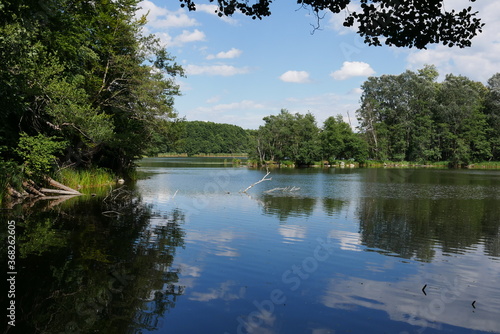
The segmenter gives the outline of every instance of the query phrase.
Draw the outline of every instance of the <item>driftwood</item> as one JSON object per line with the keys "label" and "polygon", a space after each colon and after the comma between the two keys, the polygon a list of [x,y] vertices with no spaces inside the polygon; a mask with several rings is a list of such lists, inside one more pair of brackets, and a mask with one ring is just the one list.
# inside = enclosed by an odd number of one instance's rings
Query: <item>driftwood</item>
{"label": "driftwood", "polygon": [[269,181],[273,179],[271,178],[266,179],[266,177],[271,173],[268,171],[267,170],[267,174],[260,180],[251,185],[244,190],[243,193],[245,193],[254,186],[264,181]]}
{"label": "driftwood", "polygon": [[45,193],[55,194],[64,195],[81,195],[81,193],[72,191],[62,190],[56,189],[42,188],[41,187],[40,192]]}
{"label": "driftwood", "polygon": [[23,182],[23,187],[30,193],[40,197],[45,197],[45,194],[44,194],[37,189],[35,188],[34,183],[31,181],[25,182],[27,181]]}
{"label": "driftwood", "polygon": [[46,175],[45,179],[50,185],[56,188],[58,188],[62,190],[64,190],[69,193],[76,194],[82,194],[76,190],[66,186],[62,184],[47,176]]}
{"label": "driftwood", "polygon": [[10,196],[14,198],[22,198],[24,197],[23,194],[22,194],[9,185],[7,187],[7,191]]}

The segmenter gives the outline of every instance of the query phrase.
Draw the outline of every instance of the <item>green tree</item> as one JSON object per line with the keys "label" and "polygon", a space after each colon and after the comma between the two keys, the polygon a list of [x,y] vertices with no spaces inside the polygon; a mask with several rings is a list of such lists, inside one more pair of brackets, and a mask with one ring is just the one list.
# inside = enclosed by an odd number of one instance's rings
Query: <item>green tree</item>
{"label": "green tree", "polygon": [[57,138],[53,137],[47,137],[41,134],[31,137],[24,133],[21,133],[21,135],[18,146],[17,153],[20,155],[24,162],[24,170],[27,175],[31,177],[40,178],[50,171],[51,166],[56,165],[56,154],[63,150],[67,144],[66,142],[56,141]]}
{"label": "green tree", "polygon": [[325,120],[320,136],[322,153],[323,158],[330,161],[341,159],[353,159],[360,162],[364,162],[368,157],[368,148],[365,141],[357,134],[353,132],[349,124],[343,121],[342,116],[339,115],[335,117],[330,117]]}
{"label": "green tree", "polygon": [[238,126],[229,124],[223,124],[211,122],[195,121],[189,121],[184,123],[184,127],[183,132],[175,145],[176,150],[182,153],[186,153],[189,155],[193,155],[202,153],[206,154],[229,153],[241,153],[247,151],[249,138],[247,132],[242,128]]}
{"label": "green tree", "polygon": [[495,160],[500,160],[500,73],[497,73],[488,80],[488,92],[486,97],[485,106],[485,113],[487,116],[487,120],[489,128],[488,131],[488,137],[490,138],[492,157]]}
{"label": "green tree", "polygon": [[445,80],[440,86],[435,114],[435,121],[438,127],[439,139],[441,149],[444,160],[450,161],[453,165],[466,164],[491,158],[491,147],[487,139],[487,118],[483,111],[485,97],[487,93],[487,89],[479,82],[475,82],[463,76],[447,75]]}
{"label": "green tree", "polygon": [[255,135],[254,141],[256,145],[254,150],[250,156],[258,158],[261,163],[268,161],[275,161],[279,163],[288,160],[300,165],[312,163],[320,158],[319,131],[314,116],[311,114],[302,115],[298,113],[292,115],[287,109],[282,109],[278,115],[272,115],[264,117],[265,124],[258,129]]}
{"label": "green tree", "polygon": [[[62,164],[86,167],[96,165],[121,170],[133,167],[133,161],[154,144],[159,135],[164,135],[169,127],[164,123],[176,118],[173,106],[173,98],[180,93],[174,77],[183,74],[182,69],[154,37],[142,35],[142,27],[146,22],[146,18],[136,18],[138,0],[115,0],[82,1],[56,0],[20,2],[6,0],[0,6],[0,60],[4,66],[0,70],[0,107],[2,111],[0,118],[0,136],[11,149],[17,146],[20,131],[32,136],[42,134],[48,137],[57,136],[67,141],[68,145],[64,155],[58,155]],[[10,149],[2,153],[5,159],[15,157],[14,150]]]}
{"label": "green tree", "polygon": [[362,85],[363,93],[361,100],[361,107],[357,112],[360,123],[360,128],[371,148],[370,153],[373,158],[383,160],[387,159],[398,160],[424,161],[439,158],[439,153],[434,150],[433,127],[433,109],[436,103],[437,87],[436,79],[438,74],[434,66],[427,66],[417,72],[407,71],[399,75],[384,75],[380,77],[371,77]]}

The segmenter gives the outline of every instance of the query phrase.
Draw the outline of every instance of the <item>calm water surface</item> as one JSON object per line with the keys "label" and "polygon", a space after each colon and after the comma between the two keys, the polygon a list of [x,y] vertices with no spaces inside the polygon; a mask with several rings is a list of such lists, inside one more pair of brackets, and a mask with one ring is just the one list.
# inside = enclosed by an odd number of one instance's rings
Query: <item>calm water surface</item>
{"label": "calm water surface", "polygon": [[154,158],[141,161],[141,169],[149,177],[136,183],[133,196],[115,191],[104,200],[105,195],[71,200],[49,209],[45,206],[4,211],[5,219],[16,219],[18,224],[19,262],[23,267],[18,270],[18,329],[50,333],[280,333],[500,333],[500,171],[405,169],[294,169],[272,170],[267,181],[257,184],[246,193],[241,191],[264,177],[266,170],[224,166],[223,159]]}

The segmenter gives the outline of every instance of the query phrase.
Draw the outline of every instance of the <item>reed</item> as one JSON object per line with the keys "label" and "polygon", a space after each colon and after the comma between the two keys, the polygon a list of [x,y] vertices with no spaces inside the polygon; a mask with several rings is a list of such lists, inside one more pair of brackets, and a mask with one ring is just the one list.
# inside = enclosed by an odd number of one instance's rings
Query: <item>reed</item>
{"label": "reed", "polygon": [[114,174],[108,170],[102,168],[80,169],[75,169],[67,168],[61,170],[56,174],[54,178],[65,185],[74,189],[78,189],[96,187],[112,184],[116,183],[116,178]]}

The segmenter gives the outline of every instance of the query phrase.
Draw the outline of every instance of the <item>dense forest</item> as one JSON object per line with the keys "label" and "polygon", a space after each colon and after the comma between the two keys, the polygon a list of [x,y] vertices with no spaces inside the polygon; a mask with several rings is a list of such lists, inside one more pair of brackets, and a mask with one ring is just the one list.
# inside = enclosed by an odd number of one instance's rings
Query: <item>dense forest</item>
{"label": "dense forest", "polygon": [[315,117],[311,114],[293,114],[283,109],[280,114],[264,117],[265,124],[258,129],[253,137],[253,149],[250,155],[261,162],[272,160],[278,162],[289,161],[295,164],[310,164],[316,161],[325,160],[351,159],[363,163],[369,159],[399,161],[409,161],[421,163],[447,161],[453,166],[466,165],[479,161],[500,160],[500,74],[496,74],[489,79],[487,86],[463,76],[447,75],[442,83],[436,81],[439,75],[434,66],[427,66],[415,72],[407,71],[399,75],[383,75],[379,77],[370,77],[362,86],[361,104],[357,114],[359,125],[356,133],[340,116],[328,118],[320,129],[316,124]]}
{"label": "dense forest", "polygon": [[183,70],[153,36],[143,35],[142,28],[146,22],[146,17],[136,17],[138,0],[69,1],[65,0],[35,1],[18,1],[4,0],[0,5],[0,124],[0,185],[2,189],[21,172],[30,179],[55,169],[105,167],[119,174],[134,167],[134,160],[155,144],[155,139],[171,134],[169,130],[177,116],[173,108],[173,98],[180,93],[174,77],[183,75]]}
{"label": "dense forest", "polygon": [[318,128],[314,115],[310,113],[304,115],[297,113],[293,114],[283,108],[279,114],[264,117],[265,124],[253,133],[252,140],[253,148],[250,153],[250,158],[256,159],[261,163],[268,161],[280,163],[292,163],[298,165],[308,165],[320,160],[354,159],[360,161],[368,159],[368,149],[365,142],[359,134],[354,133],[350,126],[342,120],[342,116],[330,117],[325,121],[322,129]]}
{"label": "dense forest", "polygon": [[488,81],[487,86],[463,76],[448,74],[442,82],[437,83],[438,73],[433,66],[427,66],[415,72],[407,71],[399,75],[385,75],[378,77],[370,77],[362,86],[361,106],[357,113],[360,124],[360,131],[369,145],[371,158],[412,161],[448,161],[455,165],[490,160],[500,160],[500,73],[493,75]]}
{"label": "dense forest", "polygon": [[176,126],[177,131],[175,136],[176,140],[172,140],[169,138],[163,139],[155,149],[150,152],[154,154],[169,152],[186,153],[190,156],[199,154],[240,153],[246,153],[249,149],[249,131],[235,125],[200,121],[185,121]]}

